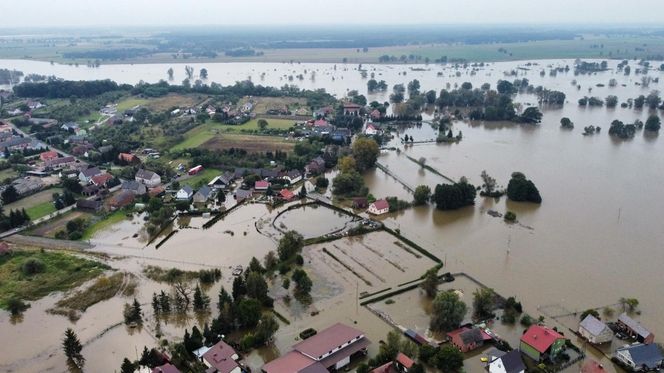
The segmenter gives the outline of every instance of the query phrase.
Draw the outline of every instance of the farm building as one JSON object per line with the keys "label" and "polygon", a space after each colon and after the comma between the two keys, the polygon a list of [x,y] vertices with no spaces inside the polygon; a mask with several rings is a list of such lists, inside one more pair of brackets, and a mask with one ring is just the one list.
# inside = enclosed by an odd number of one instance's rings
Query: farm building
{"label": "farm building", "polygon": [[612,341],[613,337],[613,333],[611,329],[604,323],[592,315],[588,315],[583,319],[579,325],[578,331],[581,336],[586,339],[591,343],[598,344],[604,343]]}
{"label": "farm building", "polygon": [[631,318],[625,313],[623,313],[618,317],[617,324],[622,331],[631,337],[642,343],[649,344],[654,342],[654,334],[641,325],[639,322]]}

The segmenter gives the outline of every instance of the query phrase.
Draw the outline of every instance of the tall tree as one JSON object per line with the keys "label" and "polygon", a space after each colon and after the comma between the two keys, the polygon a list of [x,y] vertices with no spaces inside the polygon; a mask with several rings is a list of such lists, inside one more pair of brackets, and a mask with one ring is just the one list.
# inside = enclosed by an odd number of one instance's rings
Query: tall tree
{"label": "tall tree", "polygon": [[65,332],[65,337],[63,341],[63,348],[66,356],[70,362],[74,363],[77,367],[82,368],[86,359],[81,355],[82,346],[75,332],[71,328],[67,328]]}
{"label": "tall tree", "polygon": [[174,76],[174,71],[172,67],[167,70],[168,78],[169,80],[173,80]]}
{"label": "tall tree", "polygon": [[437,331],[451,331],[458,327],[460,323],[463,319],[467,311],[467,307],[464,302],[462,302],[456,293],[449,291],[444,291],[437,295],[433,302],[433,312],[430,324],[431,329]]}
{"label": "tall tree", "polygon": [[201,68],[199,75],[201,79],[205,80],[208,79],[208,70],[205,68]]}
{"label": "tall tree", "polygon": [[354,141],[352,147],[352,152],[356,162],[358,171],[363,171],[373,167],[377,160],[379,153],[379,149],[378,145],[375,140],[370,138],[362,137]]}

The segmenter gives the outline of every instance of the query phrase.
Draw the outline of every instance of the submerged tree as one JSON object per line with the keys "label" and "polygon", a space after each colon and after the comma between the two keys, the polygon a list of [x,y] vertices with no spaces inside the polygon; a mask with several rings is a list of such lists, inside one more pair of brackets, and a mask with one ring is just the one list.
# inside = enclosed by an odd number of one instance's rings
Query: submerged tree
{"label": "submerged tree", "polygon": [[459,297],[455,292],[447,291],[438,294],[433,302],[433,312],[430,324],[430,328],[435,331],[451,331],[458,327],[467,312],[467,306]]}
{"label": "submerged tree", "polygon": [[82,346],[75,332],[71,328],[67,328],[65,332],[65,337],[63,341],[63,348],[67,359],[77,367],[82,368],[86,359],[81,355]]}

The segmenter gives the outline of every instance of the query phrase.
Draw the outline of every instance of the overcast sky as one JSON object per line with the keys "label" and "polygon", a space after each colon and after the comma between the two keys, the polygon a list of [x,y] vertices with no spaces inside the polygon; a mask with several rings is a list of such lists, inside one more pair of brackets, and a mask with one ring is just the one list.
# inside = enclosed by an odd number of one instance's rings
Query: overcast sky
{"label": "overcast sky", "polygon": [[502,0],[255,0],[0,0],[0,27],[61,26],[109,26],[120,25],[143,26],[196,25],[286,24],[290,25],[305,24],[416,24],[420,23],[433,24],[567,23],[584,24],[648,23],[664,25],[664,0]]}

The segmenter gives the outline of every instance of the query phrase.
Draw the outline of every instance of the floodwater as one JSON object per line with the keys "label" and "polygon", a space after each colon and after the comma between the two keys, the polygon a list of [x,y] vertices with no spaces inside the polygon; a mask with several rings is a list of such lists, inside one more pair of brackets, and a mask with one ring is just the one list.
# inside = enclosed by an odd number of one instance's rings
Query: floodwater
{"label": "floodwater", "polygon": [[[456,144],[428,144],[404,148],[396,138],[392,144],[402,152],[383,152],[378,160],[412,186],[426,184],[432,187],[446,180],[405,158],[426,158],[426,164],[454,180],[464,176],[477,186],[483,169],[505,187],[513,170],[523,172],[538,186],[544,202],[540,205],[477,198],[475,206],[444,213],[429,206],[417,207],[380,219],[387,225],[401,230],[404,235],[446,260],[448,272],[467,272],[505,296],[516,295],[530,315],[546,314],[550,308],[572,312],[614,304],[621,297],[634,297],[640,301],[640,321],[657,335],[664,335],[661,311],[664,307],[664,277],[660,268],[664,260],[664,212],[659,194],[664,183],[664,158],[662,139],[639,130],[633,140],[618,140],[607,135],[610,122],[616,118],[627,123],[648,118],[648,110],[593,108],[580,108],[575,101],[585,95],[603,98],[613,93],[622,102],[661,87],[662,83],[651,83],[649,87],[639,85],[642,75],[635,75],[636,62],[630,61],[632,76],[615,71],[616,61],[609,61],[610,71],[576,77],[572,71],[550,76],[548,66],[573,66],[573,60],[537,61],[538,66],[526,66],[525,62],[495,63],[473,71],[442,66],[364,65],[378,80],[385,79],[389,86],[418,78],[423,92],[469,81],[476,87],[486,82],[494,86],[499,79],[529,78],[531,84],[566,92],[568,102],[561,108],[543,108],[544,118],[539,126],[504,123],[454,123],[454,132],[463,131],[463,140]],[[261,257],[276,247],[276,238],[258,233],[255,227],[269,225],[271,213],[264,205],[249,205],[238,210],[206,232],[199,229],[203,222],[197,217],[159,249],[126,239],[119,246],[99,237],[92,241],[103,251],[179,266],[201,264],[220,266],[246,265],[246,257]],[[354,88],[366,95],[366,82],[353,65],[314,64],[232,64],[192,64],[196,70],[207,67],[211,81],[227,84],[250,77],[255,83],[280,86],[290,82],[304,88],[323,88],[339,96]],[[115,79],[122,83],[153,82],[165,78],[168,67],[174,66],[177,81],[183,80],[183,65],[104,65],[97,69],[26,61],[0,61],[0,68],[14,68],[27,73],[50,74],[69,79]],[[338,305],[340,314],[325,313],[284,328],[276,340],[282,352],[305,325],[323,326],[335,321],[356,322],[372,336],[384,336],[387,329],[369,313],[342,299],[353,297],[335,295],[327,306]],[[377,198],[394,195],[406,200],[410,194],[396,181],[378,170],[364,175],[371,192]],[[487,214],[488,209],[516,211],[519,224],[509,225]],[[436,131],[426,124],[402,130],[418,140],[435,137]],[[603,131],[593,136],[581,136],[583,126],[600,125]],[[344,293],[352,294],[354,285],[363,281],[351,277],[344,280]],[[535,95],[517,94],[514,102],[536,104]],[[568,116],[575,124],[574,130],[561,130],[559,120]],[[25,333],[7,326],[3,315],[2,336]],[[368,95],[368,100],[387,101],[389,92]],[[50,343],[57,340],[64,326],[48,335]],[[287,75],[305,74],[304,80],[289,81]],[[518,70],[518,76],[504,76],[504,71]],[[664,78],[663,72],[650,71],[649,76]],[[323,265],[313,267],[330,276],[334,270],[322,271]],[[608,80],[616,78],[618,85],[610,88]],[[34,318],[32,309],[26,313],[26,321]],[[311,71],[316,71],[315,80],[310,79]]]}
{"label": "floodwater", "polygon": [[283,232],[293,230],[302,234],[304,238],[313,238],[340,231],[351,226],[353,218],[347,215],[323,206],[315,205],[309,205],[287,211],[280,215],[274,222],[275,227]]}

